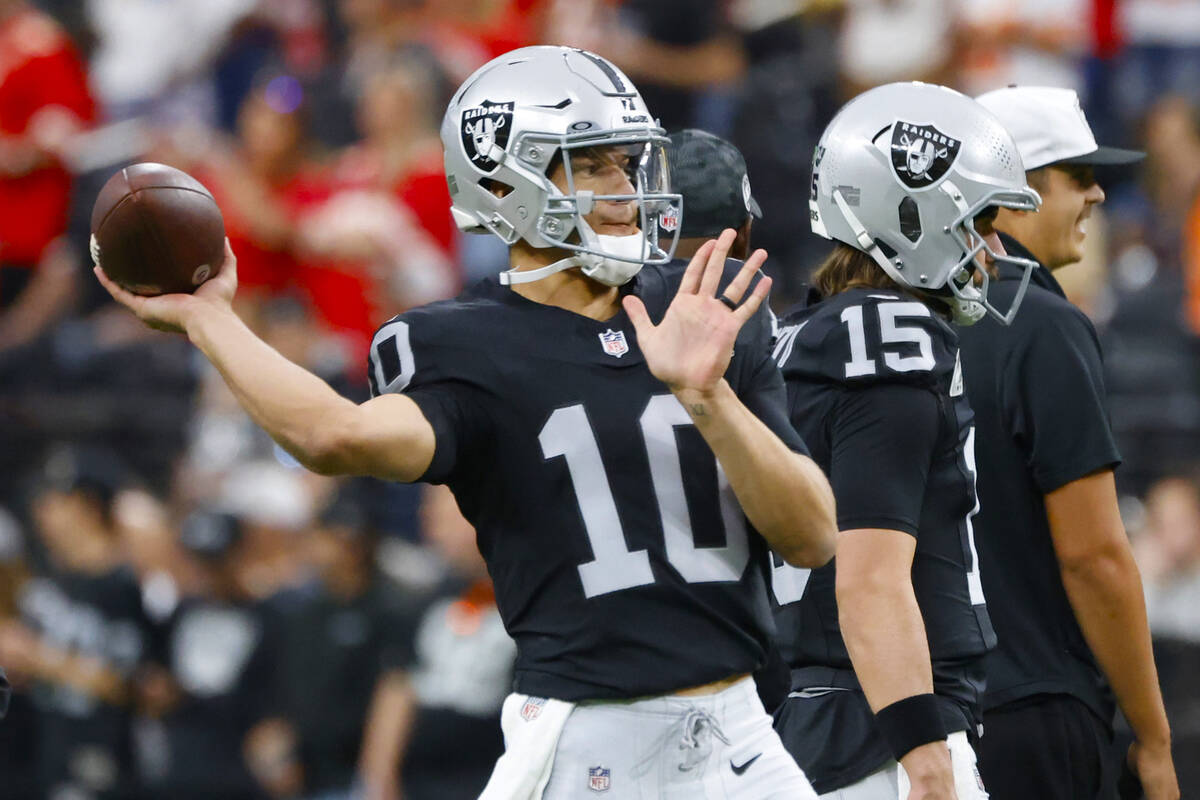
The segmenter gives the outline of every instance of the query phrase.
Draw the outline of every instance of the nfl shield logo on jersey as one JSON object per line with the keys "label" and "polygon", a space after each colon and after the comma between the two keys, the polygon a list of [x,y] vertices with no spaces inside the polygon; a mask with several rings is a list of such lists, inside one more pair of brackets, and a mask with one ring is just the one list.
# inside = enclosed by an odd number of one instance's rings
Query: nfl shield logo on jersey
{"label": "nfl shield logo on jersey", "polygon": [[609,790],[611,786],[611,773],[610,769],[599,766],[589,768],[588,777],[588,787],[591,791],[598,792],[604,792]]}
{"label": "nfl shield logo on jersey", "polygon": [[521,717],[527,722],[531,722],[539,716],[543,707],[547,701],[547,698],[537,697],[528,697],[524,704],[520,713]]}
{"label": "nfl shield logo on jersey", "polygon": [[628,352],[629,348],[623,331],[615,331],[609,329],[598,335],[600,339],[605,353],[612,356],[619,358]]}

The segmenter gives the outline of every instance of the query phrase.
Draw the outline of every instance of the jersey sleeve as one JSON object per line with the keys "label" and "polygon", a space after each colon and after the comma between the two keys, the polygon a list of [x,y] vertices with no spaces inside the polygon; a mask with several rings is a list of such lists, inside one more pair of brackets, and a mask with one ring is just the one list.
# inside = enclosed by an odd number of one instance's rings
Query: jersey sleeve
{"label": "jersey sleeve", "polygon": [[839,530],[875,528],[901,531],[916,536],[918,529],[927,478],[938,440],[940,420],[937,396],[929,390],[898,384],[878,384],[869,387],[844,391],[836,403],[830,424],[830,480],[836,500]]}
{"label": "jersey sleeve", "polygon": [[1099,343],[1090,322],[1077,309],[1071,308],[1067,312],[1045,316],[1043,323],[1033,330],[1005,367],[1001,388],[1002,409],[1009,420],[1009,427],[1026,456],[1027,464],[1040,491],[1048,493],[1070,482],[1102,469],[1116,467],[1121,461],[1108,416]]}
{"label": "jersey sleeve", "polygon": [[414,401],[435,432],[435,451],[429,467],[418,481],[444,484],[482,452],[478,444],[486,439],[490,418],[476,388],[444,363],[449,357],[427,341],[432,336],[420,324],[400,316],[388,322],[375,334],[369,353],[368,374],[372,397],[390,393],[403,393]]}

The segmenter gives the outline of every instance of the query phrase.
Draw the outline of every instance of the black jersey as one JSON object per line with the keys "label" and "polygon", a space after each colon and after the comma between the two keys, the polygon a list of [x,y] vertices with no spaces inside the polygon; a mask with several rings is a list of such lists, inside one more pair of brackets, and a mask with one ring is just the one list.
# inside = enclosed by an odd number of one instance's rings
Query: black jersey
{"label": "black jersey", "polygon": [[[133,783],[133,720],[128,706],[113,705],[83,688],[50,678],[38,680],[31,689],[36,712],[35,735],[42,796],[124,797]],[[130,680],[142,657],[147,629],[138,584],[131,570],[121,567],[98,574],[63,571],[32,579],[21,588],[20,603],[22,621],[47,645],[71,655],[92,659],[121,680]],[[96,767],[90,771],[78,768],[83,761]]]}
{"label": "black jersey", "polygon": [[[895,291],[853,289],[792,313],[781,321],[774,351],[787,383],[790,417],[830,479],[837,504],[839,530],[877,528],[899,531],[917,538],[911,578],[928,637],[935,686],[949,731],[975,727],[982,684],[982,657],[996,642],[982,594],[970,518],[976,511],[972,415],[963,392],[955,332],[923,303]],[[820,687],[838,691],[827,700],[806,705],[825,720],[801,718],[789,707],[782,736],[819,792],[843,786],[868,774],[890,756],[874,729],[873,719],[857,683],[839,626],[835,590],[835,562],[813,571],[790,568],[775,558],[772,577],[781,652],[792,668],[793,691]],[[840,724],[824,725],[836,716]]]}
{"label": "black jersey", "polygon": [[[489,278],[453,300],[408,311],[382,327],[373,341],[369,369],[374,392],[406,392],[418,405],[436,432],[436,452],[423,481],[449,484],[465,517],[473,524],[492,577],[504,625],[517,644],[516,691],[567,700],[624,698],[664,693],[751,671],[762,662],[773,629],[765,584],[765,544],[749,526],[718,463],[679,401],[647,369],[631,322],[623,310],[604,322],[529,300]],[[770,357],[771,324],[765,307],[741,331],[725,378],[744,403],[793,449],[807,452],[787,420],[783,382]],[[685,265],[677,262],[663,267],[646,266],[627,288],[642,299],[652,320],[659,321],[676,292]],[[741,264],[730,262],[726,282]]]}
{"label": "black jersey", "polygon": [[[984,706],[989,709],[1043,694],[1069,694],[1081,700],[1110,725],[1115,711],[1112,695],[1082,634],[1064,588],[1046,514],[1043,495],[1100,470],[1115,468],[1121,461],[1108,419],[1101,352],[1096,332],[1086,315],[1068,301],[1049,269],[1037,269],[1018,315],[1008,330],[987,319],[962,334],[968,395],[978,411],[979,460],[983,509],[977,521],[980,553],[1000,644],[987,660],[988,688]],[[1005,306],[1015,296],[1019,274],[1004,264],[991,291]],[[1034,257],[1011,237],[1001,236],[1007,251],[1027,258]]]}

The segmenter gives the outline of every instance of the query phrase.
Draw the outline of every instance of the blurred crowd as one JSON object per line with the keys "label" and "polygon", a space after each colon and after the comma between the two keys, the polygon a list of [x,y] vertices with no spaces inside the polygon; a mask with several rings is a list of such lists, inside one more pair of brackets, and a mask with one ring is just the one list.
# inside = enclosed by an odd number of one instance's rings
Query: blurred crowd
{"label": "blurred crowd", "polygon": [[[355,400],[366,399],[365,353],[375,327],[406,308],[445,297],[508,263],[497,239],[460,235],[450,218],[437,128],[449,91],[481,64],[515,47],[543,42],[579,45],[613,59],[634,79],[668,131],[695,126],[729,138],[742,149],[764,218],[754,224],[754,244],[769,249],[777,311],[786,308],[827,246],[804,231],[812,146],[839,104],[870,85],[911,78],[938,81],[973,94],[1012,83],[1076,88],[1099,140],[1146,150],[1144,165],[1099,174],[1108,202],[1091,220],[1089,258],[1059,275],[1103,335],[1112,419],[1126,462],[1117,474],[1146,589],[1166,699],[1177,742],[1200,754],[1200,747],[1200,322],[1200,3],[1178,0],[0,0],[0,476],[0,661],[17,689],[9,718],[0,724],[0,798],[474,798],[501,747],[498,719],[515,651],[502,630],[472,532],[445,490],[323,478],[305,473],[249,421],[218,378],[181,338],[150,331],[112,304],[89,273],[90,207],[99,187],[119,166],[144,159],[169,163],[196,175],[216,196],[239,264],[239,314],[272,345]],[[1200,786],[1200,758],[1177,757],[1183,789]]]}

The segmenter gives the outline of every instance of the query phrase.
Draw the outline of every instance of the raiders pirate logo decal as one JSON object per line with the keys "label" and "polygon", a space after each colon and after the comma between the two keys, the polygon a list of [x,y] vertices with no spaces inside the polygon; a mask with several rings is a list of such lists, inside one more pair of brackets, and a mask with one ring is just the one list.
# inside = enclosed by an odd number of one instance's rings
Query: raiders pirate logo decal
{"label": "raiders pirate logo decal", "polygon": [[961,142],[944,134],[932,125],[918,125],[898,120],[893,126],[891,148],[891,161],[897,177],[903,184],[913,189],[920,189],[931,185],[944,176],[956,159],[961,147]]}
{"label": "raiders pirate logo decal", "polygon": [[513,102],[499,102],[485,101],[479,106],[463,110],[461,124],[461,137],[465,152],[474,166],[487,174],[494,171],[500,163],[492,157],[494,147],[505,149],[509,139],[514,106]]}

